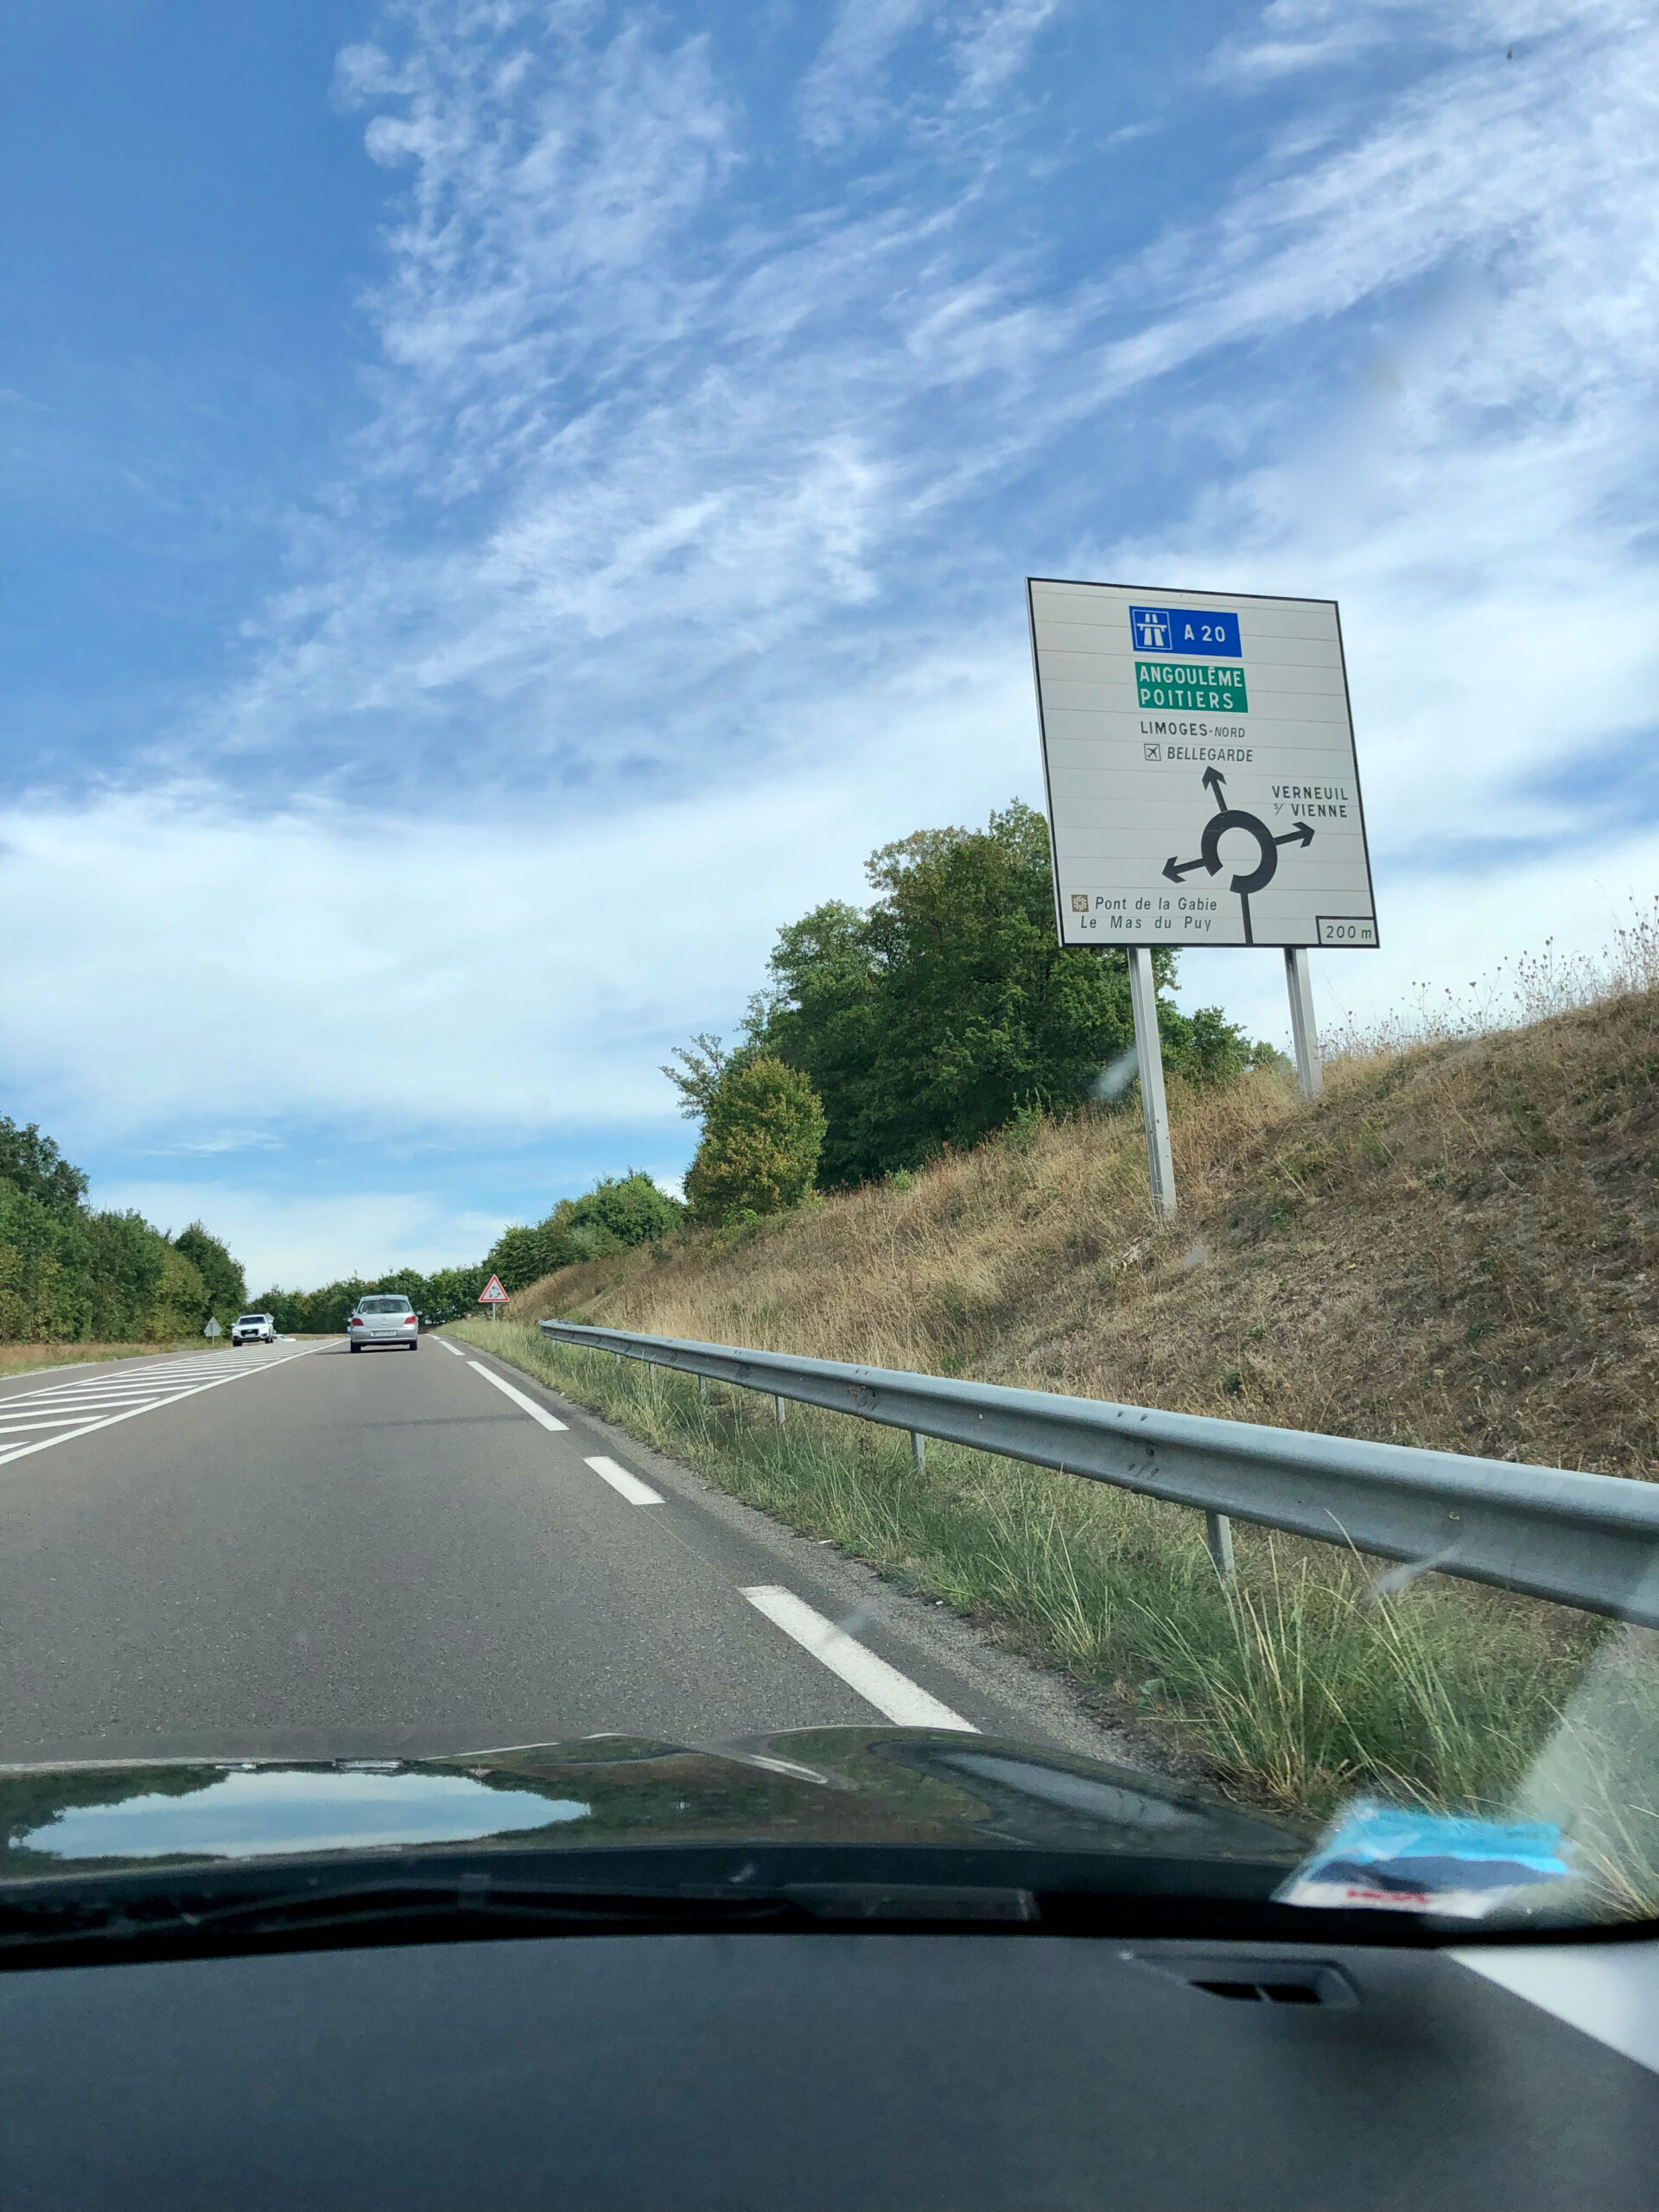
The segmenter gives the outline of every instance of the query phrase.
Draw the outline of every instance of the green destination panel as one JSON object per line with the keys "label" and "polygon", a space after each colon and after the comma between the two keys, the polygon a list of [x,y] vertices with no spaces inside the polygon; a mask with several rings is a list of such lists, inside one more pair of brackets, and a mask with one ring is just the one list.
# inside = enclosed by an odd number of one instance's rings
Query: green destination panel
{"label": "green destination panel", "polygon": [[1236,713],[1249,710],[1243,670],[1238,665],[1188,661],[1151,662],[1135,659],[1140,707]]}

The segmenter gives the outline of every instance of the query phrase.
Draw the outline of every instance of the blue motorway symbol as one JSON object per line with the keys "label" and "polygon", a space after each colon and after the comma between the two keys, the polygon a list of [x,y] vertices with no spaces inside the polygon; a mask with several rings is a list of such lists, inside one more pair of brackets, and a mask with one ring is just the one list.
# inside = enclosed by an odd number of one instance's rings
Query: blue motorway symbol
{"label": "blue motorway symbol", "polygon": [[1133,606],[1128,610],[1134,649],[1151,652],[1242,658],[1237,614],[1231,612]]}

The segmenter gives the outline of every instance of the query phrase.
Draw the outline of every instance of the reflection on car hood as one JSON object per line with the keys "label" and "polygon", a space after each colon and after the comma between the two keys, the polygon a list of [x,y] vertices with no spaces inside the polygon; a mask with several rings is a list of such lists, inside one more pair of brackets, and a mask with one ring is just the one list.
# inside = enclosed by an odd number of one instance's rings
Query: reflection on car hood
{"label": "reflection on car hood", "polygon": [[0,1770],[3,1876],[22,1877],[283,1855],[466,1846],[500,1853],[526,1847],[801,1843],[998,1847],[1193,1859],[1297,1860],[1306,1840],[1279,1823],[1231,1808],[1169,1779],[1030,1745],[944,1732],[853,1727],[806,1731],[707,1749],[615,1737],[416,1761],[348,1760],[323,1764],[225,1761]]}

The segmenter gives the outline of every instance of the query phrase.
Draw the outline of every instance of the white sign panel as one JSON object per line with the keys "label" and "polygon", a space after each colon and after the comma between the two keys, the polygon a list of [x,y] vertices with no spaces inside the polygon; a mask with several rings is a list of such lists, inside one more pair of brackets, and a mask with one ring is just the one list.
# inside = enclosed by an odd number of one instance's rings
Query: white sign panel
{"label": "white sign panel", "polygon": [[1071,945],[1125,944],[1376,947],[1378,939],[1336,602],[1033,579],[1027,587],[1062,943]]}

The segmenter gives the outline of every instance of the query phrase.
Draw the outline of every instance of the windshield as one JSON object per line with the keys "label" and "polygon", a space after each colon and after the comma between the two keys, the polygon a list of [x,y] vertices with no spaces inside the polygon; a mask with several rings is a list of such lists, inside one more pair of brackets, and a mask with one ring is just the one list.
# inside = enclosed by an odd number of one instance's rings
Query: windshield
{"label": "windshield", "polygon": [[1181,14],[1034,0],[767,10],[338,0],[181,42],[158,0],[34,11],[9,66],[16,215],[0,394],[24,538],[7,753],[8,1043],[0,1118],[0,1801],[16,1878],[375,1851],[823,1848],[1047,1854],[1044,1880],[1384,1923],[1553,1928],[1653,1919],[1659,1889],[1659,848],[1652,780],[1654,361],[1652,28],[1642,11],[1358,10],[1240,0]]}

